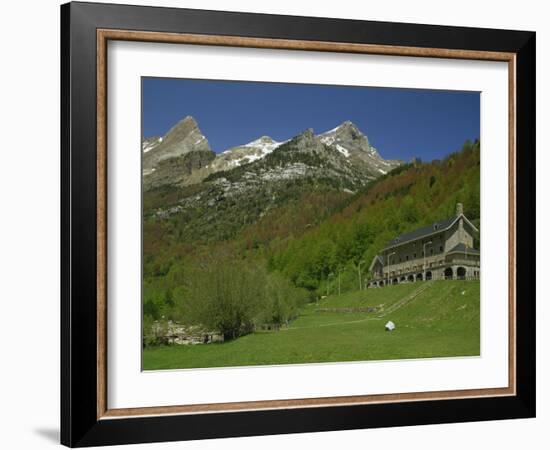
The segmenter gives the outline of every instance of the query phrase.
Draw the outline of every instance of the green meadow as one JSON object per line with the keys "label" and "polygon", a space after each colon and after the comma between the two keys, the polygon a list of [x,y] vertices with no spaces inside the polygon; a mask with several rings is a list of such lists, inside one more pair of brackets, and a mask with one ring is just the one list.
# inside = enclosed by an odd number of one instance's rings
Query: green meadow
{"label": "green meadow", "polygon": [[[223,343],[150,347],[143,349],[143,370],[149,370],[267,365],[422,358],[468,356],[480,355],[480,281],[449,280],[406,284],[331,295],[315,303],[309,303],[302,307],[297,318],[278,331],[258,331]],[[384,325],[391,320],[397,327],[392,332],[385,331]]]}

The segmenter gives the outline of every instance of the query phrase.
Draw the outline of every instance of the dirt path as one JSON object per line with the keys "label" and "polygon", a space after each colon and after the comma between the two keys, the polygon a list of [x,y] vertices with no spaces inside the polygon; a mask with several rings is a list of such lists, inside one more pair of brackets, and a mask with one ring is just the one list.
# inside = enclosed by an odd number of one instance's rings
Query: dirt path
{"label": "dirt path", "polygon": [[381,320],[380,318],[376,317],[369,317],[367,318],[349,321],[332,322],[330,323],[316,325],[306,326],[287,328],[282,329],[279,331],[289,331],[294,330],[314,328],[325,327],[340,325],[344,325],[357,323],[375,320]]}

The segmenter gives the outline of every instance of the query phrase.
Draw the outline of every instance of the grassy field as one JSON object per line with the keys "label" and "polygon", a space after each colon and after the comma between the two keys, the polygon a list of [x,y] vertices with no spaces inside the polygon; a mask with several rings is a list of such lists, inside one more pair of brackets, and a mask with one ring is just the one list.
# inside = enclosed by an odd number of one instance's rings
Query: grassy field
{"label": "grassy field", "polygon": [[[147,349],[143,351],[143,370],[157,369],[194,368],[325,362],[379,360],[480,355],[479,282],[469,281],[436,281],[430,283],[427,288],[410,302],[392,312],[388,312],[389,308],[409,296],[423,284],[413,283],[330,296],[315,304],[307,305],[296,320],[288,328],[272,332],[257,332],[226,343],[188,346],[170,346]],[[376,312],[324,312],[319,309],[376,306]],[[384,325],[389,319],[397,325],[393,332],[385,332]]]}

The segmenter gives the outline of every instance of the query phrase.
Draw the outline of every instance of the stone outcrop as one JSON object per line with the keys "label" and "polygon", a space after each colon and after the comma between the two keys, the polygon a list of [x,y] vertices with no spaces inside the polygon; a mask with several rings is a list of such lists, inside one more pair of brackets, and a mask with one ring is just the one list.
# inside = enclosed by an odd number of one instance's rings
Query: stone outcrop
{"label": "stone outcrop", "polygon": [[170,321],[163,323],[164,322],[155,321],[152,326],[152,334],[158,343],[177,345],[189,345],[206,344],[224,341],[224,336],[219,332],[208,330],[200,326],[186,326]]}

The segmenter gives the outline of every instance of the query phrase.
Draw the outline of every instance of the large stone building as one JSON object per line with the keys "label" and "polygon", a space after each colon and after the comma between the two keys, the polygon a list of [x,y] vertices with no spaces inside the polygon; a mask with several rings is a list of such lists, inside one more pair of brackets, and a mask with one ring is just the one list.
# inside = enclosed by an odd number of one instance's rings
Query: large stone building
{"label": "large stone building", "polygon": [[430,225],[396,237],[390,241],[373,260],[370,266],[371,278],[368,287],[379,287],[384,285],[435,279],[480,279],[480,251],[474,248],[474,238],[480,231],[464,216],[462,204],[458,203],[455,216],[443,221],[434,223]]}

